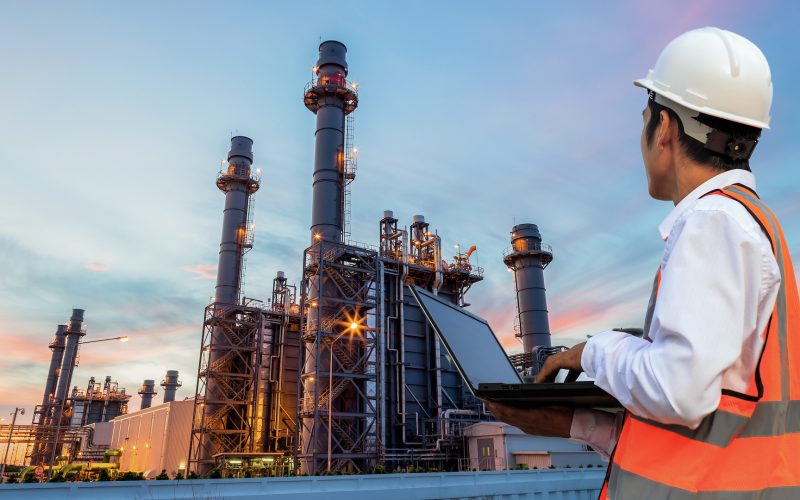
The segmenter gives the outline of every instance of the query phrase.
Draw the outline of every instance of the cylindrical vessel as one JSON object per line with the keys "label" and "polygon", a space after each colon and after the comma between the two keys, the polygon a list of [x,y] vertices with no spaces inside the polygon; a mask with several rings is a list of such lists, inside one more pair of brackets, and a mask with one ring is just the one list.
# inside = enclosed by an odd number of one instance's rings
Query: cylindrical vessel
{"label": "cylindrical vessel", "polygon": [[73,369],[76,361],[78,350],[78,345],[81,337],[85,335],[83,329],[84,309],[73,309],[71,317],[67,328],[65,331],[65,345],[63,357],[59,374],[54,402],[63,403],[67,397],[71,382]]}
{"label": "cylindrical vessel", "polygon": [[161,387],[163,388],[164,392],[163,402],[165,403],[174,401],[177,389],[182,385],[179,379],[179,372],[176,370],[167,370],[167,371],[161,383]]}
{"label": "cylindrical vessel", "polygon": [[225,193],[225,204],[215,291],[215,302],[225,304],[239,304],[241,289],[241,272],[244,246],[247,233],[247,219],[249,195],[257,189],[257,184],[253,184],[251,177],[251,166],[253,161],[252,140],[241,135],[231,138],[231,148],[228,154],[228,169],[219,176],[217,186]]}
{"label": "cylindrical vessel", "polygon": [[[315,67],[317,79],[304,95],[304,102],[307,108],[316,114],[315,151],[313,177],[312,200],[311,244],[331,242],[340,244],[343,240],[344,218],[344,165],[346,116],[358,106],[357,92],[346,81],[348,70],[345,45],[337,41],[326,41],[319,45],[319,58]],[[307,300],[316,305],[309,308],[308,323],[320,327],[317,321],[336,316],[340,304],[335,299],[335,286],[328,277],[322,277],[323,284],[318,276],[311,276],[308,283]],[[315,417],[306,415],[303,419],[301,445],[301,455],[308,456],[328,451],[328,442],[325,427]],[[325,374],[327,384],[331,386],[330,353],[327,349],[320,350],[321,356],[317,360],[317,345],[322,339],[305,344],[305,363],[303,369],[306,381],[315,380],[308,374],[314,374],[318,378]],[[330,406],[333,413],[358,413],[358,407],[344,393],[334,398]],[[304,396],[307,401],[315,401],[317,386],[322,394],[327,386],[320,380],[304,386]],[[312,474],[316,472],[314,460],[306,460],[300,465],[305,472]],[[327,298],[323,299],[319,291],[324,287]]]}
{"label": "cylindrical vessel", "polygon": [[307,96],[314,96],[312,100],[306,99],[306,104],[316,115],[315,149],[313,179],[311,236],[312,244],[318,240],[341,242],[344,225],[344,176],[345,116],[356,108],[355,91],[348,87],[346,81],[348,70],[346,59],[347,46],[337,41],[325,41],[319,47],[320,56],[316,64],[318,78],[315,85],[308,91]]}
{"label": "cylindrical vessel", "polygon": [[46,384],[44,391],[42,402],[43,407],[47,406],[55,395],[60,370],[63,359],[63,355],[65,347],[65,333],[67,325],[57,325],[57,330],[54,338],[49,347],[52,349],[51,360],[48,372]]}
{"label": "cylindrical vessel", "polygon": [[542,238],[536,225],[527,223],[514,226],[511,237],[512,249],[504,258],[504,263],[514,272],[517,295],[520,334],[523,344],[523,352],[531,353],[535,347],[551,347],[551,342],[543,270],[552,260],[552,253],[548,247],[542,245]]}
{"label": "cylindrical vessel", "polygon": [[145,379],[143,383],[138,392],[139,395],[141,395],[141,404],[140,409],[146,409],[151,407],[153,398],[156,393],[155,386],[155,380],[149,379]]}

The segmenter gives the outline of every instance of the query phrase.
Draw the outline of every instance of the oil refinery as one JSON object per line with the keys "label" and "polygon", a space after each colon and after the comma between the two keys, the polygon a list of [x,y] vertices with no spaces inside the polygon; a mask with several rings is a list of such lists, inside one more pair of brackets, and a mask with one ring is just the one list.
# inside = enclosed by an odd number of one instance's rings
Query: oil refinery
{"label": "oil refinery", "polygon": [[[247,255],[254,246],[253,200],[267,189],[253,165],[257,141],[241,135],[232,136],[226,161],[216,177],[216,187],[225,195],[214,295],[203,313],[194,396],[178,402],[174,397],[182,382],[176,370],[167,370],[161,382],[146,378],[136,392],[141,398],[137,410],[130,407],[131,394],[108,377],[101,383],[92,378],[85,389],[71,388],[82,343],[126,338],[82,341],[87,334],[83,309],[74,309],[68,323],[58,326],[50,346],[52,357],[42,397],[30,425],[3,426],[0,438],[26,447],[27,472],[43,467],[48,478],[55,473],[97,478],[100,470],[140,472],[147,479],[165,472],[182,477],[258,477],[363,474],[382,472],[499,470],[572,466],[602,466],[604,460],[584,446],[553,438],[534,438],[495,420],[480,400],[473,395],[408,288],[413,284],[461,308],[468,307],[468,291],[483,280],[485,271],[471,260],[477,247],[447,255],[438,229],[423,214],[401,222],[390,209],[374,219],[375,241],[362,244],[351,239],[350,218],[369,215],[350,213],[358,156],[354,143],[354,111],[360,106],[358,86],[350,80],[346,46],[336,40],[321,43],[312,79],[303,90],[303,104],[315,117],[311,220],[307,246],[297,267],[297,284],[279,270],[272,281],[271,298],[252,298],[245,293],[248,264]],[[510,358],[520,374],[532,377],[548,353],[562,350],[551,345],[543,272],[554,256],[534,223],[521,223],[511,228],[510,248],[497,258],[512,272],[517,294],[503,299],[517,306],[516,332],[524,351]],[[155,403],[160,388],[164,399]]]}

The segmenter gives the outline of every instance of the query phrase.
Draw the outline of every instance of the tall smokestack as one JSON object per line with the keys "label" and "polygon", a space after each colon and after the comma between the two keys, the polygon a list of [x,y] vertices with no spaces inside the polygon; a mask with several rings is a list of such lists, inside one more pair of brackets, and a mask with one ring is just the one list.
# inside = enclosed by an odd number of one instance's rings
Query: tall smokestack
{"label": "tall smokestack", "polygon": [[145,379],[143,383],[138,392],[139,395],[141,395],[141,404],[140,409],[143,410],[151,407],[153,398],[156,393],[155,384],[155,380],[149,379]]}
{"label": "tall smokestack", "polygon": [[[345,187],[351,178],[345,168],[346,145],[347,115],[356,109],[358,101],[355,85],[347,82],[348,69],[345,45],[337,41],[326,41],[319,45],[319,58],[314,68],[316,78],[304,92],[304,105],[316,115],[315,150],[313,177],[311,234],[311,245],[343,242],[345,219]],[[321,327],[320,318],[329,319],[340,313],[343,301],[337,300],[337,293],[330,277],[322,274],[309,276],[306,296],[308,303],[317,304],[309,309],[307,323]],[[305,473],[316,474],[318,465],[318,455],[323,450],[330,450],[326,436],[326,428],[316,416],[304,412],[302,416],[301,466]],[[316,343],[324,343],[318,339],[305,343],[305,361],[302,374],[305,401],[316,401],[325,394],[321,384],[313,381],[332,371],[329,354],[320,351]],[[359,412],[357,399],[344,394],[330,396],[334,401],[329,404],[338,421],[340,413],[355,415]],[[312,264],[316,257],[311,256],[306,265]],[[320,293],[323,287],[326,291],[324,298]],[[358,352],[351,355],[357,360]]]}
{"label": "tall smokestack", "polygon": [[525,224],[514,225],[511,235],[512,248],[504,257],[504,263],[514,272],[517,295],[517,301],[520,329],[518,335],[523,340],[523,353],[531,353],[536,346],[547,347],[551,346],[546,295],[543,273],[544,268],[552,261],[553,257],[550,247],[542,244],[542,239],[536,224]]}
{"label": "tall smokestack", "polygon": [[68,326],[65,331],[65,345],[63,357],[59,374],[54,402],[63,403],[67,397],[71,382],[73,369],[75,365],[77,357],[79,340],[86,334],[83,324],[84,314],[84,309],[73,309],[71,317]]}
{"label": "tall smokestack", "polygon": [[163,402],[166,403],[174,401],[177,389],[183,384],[179,380],[179,372],[175,370],[168,370],[166,373],[164,378],[161,383],[161,386],[164,390]]}
{"label": "tall smokestack", "polygon": [[65,332],[68,326],[63,324],[57,326],[57,330],[53,339],[49,346],[52,351],[51,358],[51,362],[48,371],[47,379],[42,401],[42,406],[45,407],[50,403],[51,398],[54,398],[56,390],[65,347]]}
{"label": "tall smokestack", "polygon": [[226,304],[238,304],[241,298],[241,276],[244,254],[251,245],[252,227],[248,227],[248,215],[250,195],[259,189],[258,179],[252,175],[251,168],[253,160],[252,146],[253,142],[250,138],[239,136],[231,138],[231,148],[228,154],[228,168],[219,174],[216,184],[225,194],[225,203],[214,302]]}
{"label": "tall smokestack", "polygon": [[319,47],[319,58],[315,67],[316,79],[304,94],[304,105],[316,115],[315,153],[313,181],[311,234],[313,243],[320,240],[336,242],[341,242],[344,228],[344,193],[345,117],[357,108],[358,100],[355,85],[347,83],[348,66],[346,60],[347,47],[339,41],[325,41]]}

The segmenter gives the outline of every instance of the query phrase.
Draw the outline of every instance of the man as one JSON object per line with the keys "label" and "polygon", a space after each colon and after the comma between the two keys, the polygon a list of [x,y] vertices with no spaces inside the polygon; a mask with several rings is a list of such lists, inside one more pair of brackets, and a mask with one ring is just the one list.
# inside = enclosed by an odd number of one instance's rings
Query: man
{"label": "man", "polygon": [[648,91],[648,102],[643,114],[641,149],[651,197],[674,202],[675,207],[659,227],[665,246],[647,313],[644,339],[617,332],[603,332],[565,352],[549,357],[536,381],[551,381],[560,369],[582,370],[627,409],[624,415],[584,409],[554,408],[523,410],[488,402],[496,417],[533,434],[569,437],[583,441],[612,458],[600,498],[625,499],[689,499],[800,498],[800,301],[787,245],[777,220],[755,193],[755,181],[748,162],[762,130],[768,128],[772,89],[769,65],[760,50],[744,37],[720,29],[706,28],[683,33],[665,48],[648,76],[634,83]]}

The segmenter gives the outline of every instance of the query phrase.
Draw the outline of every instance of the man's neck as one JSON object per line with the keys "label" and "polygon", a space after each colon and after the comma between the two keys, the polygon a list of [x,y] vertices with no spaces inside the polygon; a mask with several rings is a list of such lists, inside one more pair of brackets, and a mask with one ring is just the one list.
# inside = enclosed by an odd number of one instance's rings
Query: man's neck
{"label": "man's neck", "polygon": [[673,197],[674,206],[676,205],[698,187],[710,179],[725,171],[705,164],[697,163],[684,158],[676,166],[676,184]]}

